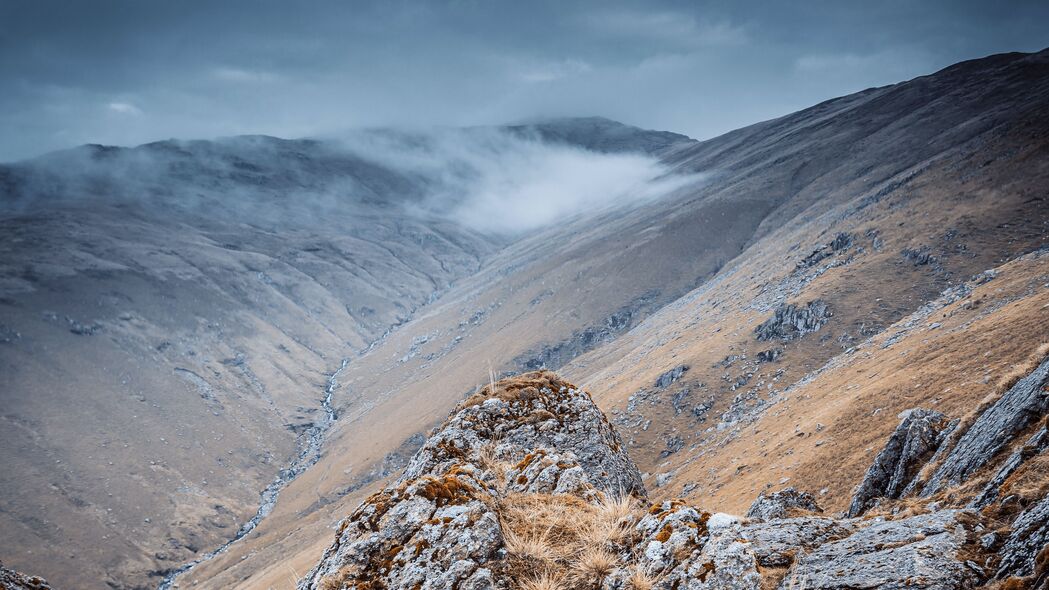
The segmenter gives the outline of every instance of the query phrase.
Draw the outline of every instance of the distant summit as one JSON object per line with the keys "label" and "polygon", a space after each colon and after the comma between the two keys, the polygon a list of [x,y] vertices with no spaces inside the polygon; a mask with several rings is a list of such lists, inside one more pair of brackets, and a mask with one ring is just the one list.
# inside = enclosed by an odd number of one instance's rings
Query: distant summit
{"label": "distant summit", "polygon": [[683,145],[699,143],[695,139],[677,133],[644,129],[602,117],[570,117],[546,119],[524,124],[508,126],[509,130],[519,133],[534,134],[546,141],[568,144],[599,152],[613,153],[638,152],[654,155],[659,155],[671,148]]}

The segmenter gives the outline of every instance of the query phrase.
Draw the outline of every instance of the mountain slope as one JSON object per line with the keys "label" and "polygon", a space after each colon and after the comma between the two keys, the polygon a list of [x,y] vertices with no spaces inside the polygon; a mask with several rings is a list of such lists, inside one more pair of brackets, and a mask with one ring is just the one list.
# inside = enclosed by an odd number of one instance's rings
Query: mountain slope
{"label": "mountain slope", "polygon": [[[1047,243],[1047,128],[1043,114],[1049,106],[1049,53],[1009,54],[961,64],[929,76],[835,100],[705,142],[680,146],[662,154],[678,173],[704,173],[664,199],[564,223],[513,244],[350,366],[344,376],[358,394],[331,435],[320,463],[288,488],[270,519],[239,546],[190,575],[191,582],[244,587],[288,584],[288,568],[300,573],[314,563],[328,528],[397,468],[436,418],[488,379],[489,362],[496,372],[557,367],[592,391],[624,433],[628,447],[657,495],[689,495],[710,507],[738,511],[765,486],[804,477],[818,483],[830,505],[843,507],[874,451],[862,441],[883,440],[894,427],[897,408],[914,400],[896,399],[893,381],[874,382],[870,411],[880,407],[877,420],[862,419],[830,389],[820,398],[834,410],[821,423],[803,397],[777,407],[786,386],[812,387],[812,373],[851,347],[903,320],[948,287]],[[1038,345],[1037,315],[1017,316],[1015,346],[994,348],[994,368],[1013,361]],[[843,437],[834,445],[812,432],[847,431],[856,419],[872,427],[861,439]],[[1023,267],[1021,293],[1037,284],[1043,258]],[[954,412],[988,393],[969,391],[951,404]],[[959,375],[943,386],[957,392],[968,377]],[[847,470],[828,472],[824,466],[846,460]],[[779,447],[766,447],[770,428]]]}
{"label": "mountain slope", "polygon": [[329,402],[344,404],[356,393],[333,376],[344,364],[480,266],[513,237],[481,233],[456,219],[455,210],[476,178],[489,174],[506,154],[542,163],[568,154],[577,167],[602,163],[605,154],[584,149],[629,145],[633,136],[648,149],[667,147],[684,139],[607,122],[594,127],[567,120],[542,127],[573,129],[548,145],[531,130],[475,129],[409,133],[375,129],[345,138],[299,141],[252,135],[209,141],[162,141],[132,148],[86,146],[0,167],[0,403],[4,405],[0,470],[20,475],[0,482],[0,555],[21,569],[43,573],[59,587],[155,587],[167,573],[246,532],[270,509],[276,491],[315,460],[325,431],[338,415]]}

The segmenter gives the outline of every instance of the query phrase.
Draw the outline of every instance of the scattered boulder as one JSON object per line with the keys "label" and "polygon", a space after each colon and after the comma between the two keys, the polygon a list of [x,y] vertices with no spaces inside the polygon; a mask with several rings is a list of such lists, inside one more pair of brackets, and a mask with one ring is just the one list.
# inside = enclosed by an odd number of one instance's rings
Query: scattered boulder
{"label": "scattered boulder", "polygon": [[690,368],[688,365],[679,365],[661,374],[655,381],[655,387],[660,388],[666,388],[684,375]]}
{"label": "scattered boulder", "polygon": [[825,302],[817,299],[801,307],[794,304],[782,305],[775,310],[773,316],[754,329],[758,341],[780,340],[786,342],[818,330],[825,324],[832,315],[829,305]]}
{"label": "scattered boulder", "polygon": [[767,521],[786,518],[796,516],[798,512],[823,513],[811,494],[799,491],[793,487],[789,487],[767,495],[763,491],[752,504],[746,515],[748,519]]}
{"label": "scattered boulder", "polygon": [[915,266],[921,266],[936,262],[936,258],[931,254],[927,246],[923,246],[917,249],[909,248],[904,248],[901,252],[901,257]]}
{"label": "scattered boulder", "polygon": [[873,462],[853,496],[847,515],[853,517],[861,515],[876,504],[880,498],[900,498],[907,487],[939,446],[951,428],[951,422],[940,412],[919,408],[904,411],[900,416],[901,421]]}
{"label": "scattered boulder", "polygon": [[1049,412],[1049,391],[1045,388],[1049,382],[1049,358],[1045,358],[1037,368],[1016,383],[991,406],[983,412],[963,435],[922,490],[922,495],[927,497],[949,486],[958,485],[983,466],[1021,432]]}
{"label": "scattered boulder", "polygon": [[783,354],[784,350],[781,348],[773,348],[764,351],[760,351],[757,355],[757,360],[759,363],[774,362]]}

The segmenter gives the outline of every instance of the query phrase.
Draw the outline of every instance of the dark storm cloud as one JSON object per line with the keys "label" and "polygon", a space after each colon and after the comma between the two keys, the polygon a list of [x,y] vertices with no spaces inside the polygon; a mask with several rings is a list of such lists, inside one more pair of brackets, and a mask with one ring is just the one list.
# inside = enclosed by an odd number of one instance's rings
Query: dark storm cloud
{"label": "dark storm cloud", "polygon": [[1049,45],[1049,9],[1044,2],[764,2],[311,2],[235,1],[213,2],[0,0],[0,162],[86,142],[132,144],[167,137],[203,137],[247,133],[293,136],[327,134],[358,126],[491,124],[546,116],[602,115],[647,127],[668,129],[703,138],[800,108],[830,97],[923,74],[957,61],[1003,51],[1034,51]]}

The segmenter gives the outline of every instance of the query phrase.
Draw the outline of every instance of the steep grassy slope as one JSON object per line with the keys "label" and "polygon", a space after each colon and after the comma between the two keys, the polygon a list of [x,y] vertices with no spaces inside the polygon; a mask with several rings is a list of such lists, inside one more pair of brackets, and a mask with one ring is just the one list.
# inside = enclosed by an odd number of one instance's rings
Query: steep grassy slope
{"label": "steep grassy slope", "polygon": [[[1049,105],[1049,52],[1033,55],[1010,54],[964,63],[930,76],[849,96],[698,144],[680,145],[661,153],[680,172],[704,175],[664,200],[571,220],[512,245],[350,366],[344,377],[359,395],[340,409],[346,417],[332,432],[323,459],[285,492],[273,515],[255,534],[187,579],[211,587],[284,587],[314,563],[332,524],[401,464],[423,433],[459,399],[488,380],[488,373],[561,366],[570,378],[587,386],[616,417],[638,464],[667,495],[690,494],[715,507],[739,510],[765,485],[807,478],[838,507],[877,448],[855,445],[884,438],[896,423],[895,413],[914,400],[898,398],[895,381],[870,382],[864,402],[881,408],[859,437],[823,434],[848,432],[866,409],[821,389],[821,405],[806,405],[816,382],[802,378],[869,337],[885,331],[949,287],[1045,243],[1049,207],[1045,188],[1049,165],[1045,113]],[[1018,314],[1012,322],[1016,345],[998,347],[980,370],[1001,366],[1038,343],[1032,331],[1043,317]],[[1043,257],[1024,263],[1017,297],[1038,297]],[[774,338],[759,342],[755,329],[786,303],[779,316],[791,321],[765,331]],[[988,393],[968,391],[943,407],[955,411]],[[690,367],[677,381],[655,385],[662,373],[683,365]],[[955,347],[971,337],[965,328],[936,333],[956,335]],[[757,353],[768,350],[772,362],[757,365]],[[950,386],[956,392],[969,377],[962,376]]]}

